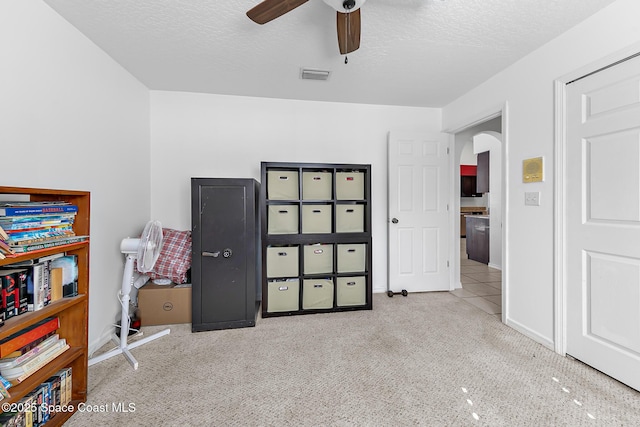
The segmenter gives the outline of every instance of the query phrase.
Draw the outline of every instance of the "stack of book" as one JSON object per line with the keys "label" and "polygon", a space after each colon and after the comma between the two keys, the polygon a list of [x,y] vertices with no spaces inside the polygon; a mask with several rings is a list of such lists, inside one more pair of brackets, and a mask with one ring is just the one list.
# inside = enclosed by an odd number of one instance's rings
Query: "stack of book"
{"label": "stack of book", "polygon": [[65,297],[77,296],[78,272],[77,256],[63,252],[57,253],[36,258],[31,258],[13,263],[0,266],[0,322],[21,314],[42,309],[51,303]]}
{"label": "stack of book", "polygon": [[59,412],[68,412],[72,410],[72,367],[67,367],[57,372],[20,400],[16,404],[8,406],[9,411],[3,411],[0,415],[0,426],[40,426],[49,420]]}
{"label": "stack of book", "polygon": [[55,333],[59,326],[59,318],[47,318],[5,339],[0,342],[0,375],[7,380],[14,384],[20,383],[68,349],[69,347],[65,339],[61,338]]}
{"label": "stack of book", "polygon": [[69,348],[69,346],[63,338],[59,338],[58,334],[54,334],[26,353],[18,357],[0,359],[0,375],[10,382],[21,382],[28,377]]}
{"label": "stack of book", "polygon": [[50,202],[0,202],[0,259],[13,254],[27,252],[79,242],[87,239],[87,236],[77,236],[73,230],[73,223],[78,212],[78,206],[63,201],[54,201]]}
{"label": "stack of book", "polygon": [[74,220],[78,210],[77,206],[64,201],[34,202],[0,202],[0,259],[12,254],[28,252],[79,242],[87,239],[87,236],[76,236],[73,227]]}

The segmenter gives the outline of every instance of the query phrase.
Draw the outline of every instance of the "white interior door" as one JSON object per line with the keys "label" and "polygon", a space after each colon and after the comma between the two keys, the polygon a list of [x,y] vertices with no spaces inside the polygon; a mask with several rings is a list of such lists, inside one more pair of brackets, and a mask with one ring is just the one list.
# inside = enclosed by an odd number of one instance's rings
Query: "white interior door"
{"label": "white interior door", "polygon": [[640,391],[640,57],[622,63],[567,85],[566,196],[566,299],[566,345],[567,353],[580,360]]}
{"label": "white interior door", "polygon": [[450,137],[448,134],[402,134],[393,132],[389,134],[388,151],[388,230],[389,252],[388,268],[389,274],[389,289],[396,292],[403,290],[410,292],[450,290],[450,281],[448,267],[449,243],[450,238],[448,205],[449,197],[449,166],[448,149]]}

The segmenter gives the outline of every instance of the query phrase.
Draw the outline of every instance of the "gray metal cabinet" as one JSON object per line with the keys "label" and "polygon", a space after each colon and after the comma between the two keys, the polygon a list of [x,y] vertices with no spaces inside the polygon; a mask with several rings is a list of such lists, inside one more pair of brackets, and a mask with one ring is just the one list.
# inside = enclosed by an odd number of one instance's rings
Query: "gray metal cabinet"
{"label": "gray metal cabinet", "polygon": [[201,178],[191,178],[192,214],[192,332],[221,329],[255,326],[256,316],[261,300],[259,242],[260,231],[259,200],[259,183],[253,179]]}

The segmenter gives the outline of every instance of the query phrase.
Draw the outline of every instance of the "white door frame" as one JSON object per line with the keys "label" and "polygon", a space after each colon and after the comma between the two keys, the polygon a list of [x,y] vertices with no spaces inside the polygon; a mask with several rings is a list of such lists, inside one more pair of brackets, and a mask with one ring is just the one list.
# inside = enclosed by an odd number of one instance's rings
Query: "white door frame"
{"label": "white door frame", "polygon": [[[502,231],[501,241],[502,247],[502,310],[501,319],[503,323],[509,324],[508,287],[509,261],[508,239],[509,231],[508,222],[509,184],[507,178],[509,174],[509,160],[508,102],[493,106],[473,116],[462,122],[454,124],[442,131],[454,135],[470,128],[501,116],[502,120],[502,156],[501,160],[502,166],[501,178],[502,182],[501,197]],[[455,186],[457,173],[459,176],[459,159],[454,155],[450,155],[450,180],[452,188],[450,206],[450,234],[452,241],[450,248],[450,260],[454,260],[450,270],[450,284],[459,283],[460,279],[460,226],[459,215],[460,199],[459,186]],[[522,331],[515,325],[509,325],[515,329]],[[455,138],[452,150],[455,154]]]}
{"label": "white door frame", "polygon": [[554,260],[554,350],[561,355],[566,355],[566,286],[567,280],[565,267],[566,259],[566,206],[565,202],[566,170],[566,84],[616,64],[630,57],[640,54],[640,42],[639,42],[578,69],[559,78],[554,81],[555,115],[554,121],[555,133],[555,167],[554,206]]}

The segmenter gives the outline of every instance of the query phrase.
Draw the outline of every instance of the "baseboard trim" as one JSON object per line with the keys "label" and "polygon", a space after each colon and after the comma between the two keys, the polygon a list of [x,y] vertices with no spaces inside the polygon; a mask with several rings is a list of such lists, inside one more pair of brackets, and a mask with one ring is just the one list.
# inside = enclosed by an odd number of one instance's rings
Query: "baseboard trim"
{"label": "baseboard trim", "polygon": [[502,271],[502,266],[497,264],[491,263],[490,263],[487,265],[491,268],[492,268]]}
{"label": "baseboard trim", "polygon": [[110,328],[102,334],[99,339],[89,344],[88,350],[89,358],[98,350],[109,342],[111,342],[111,337],[114,332],[114,328]]}
{"label": "baseboard trim", "polygon": [[508,318],[506,320],[506,325],[510,327],[531,339],[537,342],[546,347],[552,351],[556,351],[555,350],[554,342],[548,338],[543,336],[518,322],[512,319]]}

